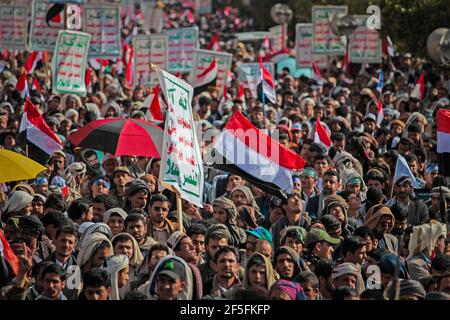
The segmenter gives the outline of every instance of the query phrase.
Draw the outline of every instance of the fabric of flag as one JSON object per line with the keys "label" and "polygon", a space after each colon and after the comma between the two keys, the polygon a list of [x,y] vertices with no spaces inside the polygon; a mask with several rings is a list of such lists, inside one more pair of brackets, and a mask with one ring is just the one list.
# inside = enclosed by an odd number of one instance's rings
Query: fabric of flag
{"label": "fabric of flag", "polygon": [[149,121],[158,122],[162,122],[163,120],[163,116],[159,99],[159,92],[160,88],[159,85],[158,85],[153,88],[152,92],[146,99],[143,104],[143,105],[147,107],[146,115],[146,119]]}
{"label": "fabric of flag", "polygon": [[8,242],[4,234],[3,230],[0,229],[0,256],[2,256],[8,264],[12,272],[11,272],[13,276],[17,276],[19,269],[19,260],[18,258],[13,251]]}
{"label": "fabric of flag", "polygon": [[211,61],[210,65],[199,74],[195,77],[194,86],[194,96],[195,96],[203,92],[208,90],[208,87],[212,86],[215,87],[216,85],[217,78],[218,74],[218,66],[217,59],[215,58]]}
{"label": "fabric of flag", "polygon": [[221,52],[221,46],[219,41],[219,37],[218,34],[216,34],[212,37],[211,42],[208,47],[208,50],[219,52]]}
{"label": "fabric of flag", "polygon": [[322,76],[320,70],[319,66],[315,63],[313,63],[313,71],[312,80],[313,80],[320,86],[322,86],[324,81]]}
{"label": "fabric of flag", "polygon": [[378,109],[377,116],[377,124],[380,128],[382,123],[382,122],[384,119],[384,113],[383,106],[380,99],[378,97],[377,102],[377,111]]}
{"label": "fabric of flag", "polygon": [[395,49],[392,41],[390,37],[388,36],[384,36],[382,39],[382,52],[383,56],[388,57],[388,56],[395,57]]}
{"label": "fabric of flag", "polygon": [[26,98],[25,107],[24,113],[23,113],[19,132],[26,132],[26,140],[34,145],[43,151],[48,155],[53,153],[62,149],[63,147],[60,140],[56,135],[49,127],[46,123],[37,109],[28,98]]}
{"label": "fabric of flag", "polygon": [[326,129],[321,122],[319,118],[316,118],[315,126],[314,141],[316,143],[317,143],[321,144],[325,146],[327,150],[330,148],[332,143],[329,135]]}
{"label": "fabric of flag", "polygon": [[409,166],[405,158],[401,155],[399,155],[397,159],[393,182],[395,184],[400,179],[405,177],[409,179],[411,182],[414,188],[420,188],[422,187],[422,183],[416,179]]}
{"label": "fabric of flag", "polygon": [[257,128],[240,112],[236,111],[232,116],[229,121],[216,140],[210,152],[205,159],[206,163],[216,168],[227,172],[236,174],[260,188],[264,191],[277,196],[284,197],[284,191],[289,190],[293,187],[292,176],[293,170],[301,170],[305,165],[305,160],[298,154],[280,144]]}
{"label": "fabric of flag", "polygon": [[376,88],[376,89],[380,94],[381,95],[383,89],[384,83],[384,75],[383,71],[381,71],[379,77],[378,82]]}
{"label": "fabric of flag", "polygon": [[128,88],[132,88],[133,86],[133,62],[134,64],[133,57],[133,53],[134,55],[133,49],[134,48],[127,44],[125,44],[123,48],[124,57],[123,59],[125,66],[125,81]]}
{"label": "fabric of flag", "polygon": [[264,66],[261,57],[260,60],[261,78],[262,89],[263,93],[267,99],[271,102],[275,104],[276,102],[276,94],[274,82],[272,75]]}
{"label": "fabric of flag", "polygon": [[425,89],[424,82],[424,74],[422,73],[419,78],[413,90],[410,95],[410,98],[415,98],[419,100],[423,100],[424,98]]}
{"label": "fabric of flag", "polygon": [[24,67],[28,74],[31,73],[33,73],[39,61],[42,61],[46,59],[46,52],[40,52],[42,51],[36,52],[38,51],[33,51],[28,57],[25,62],[24,65]]}
{"label": "fabric of flag", "polygon": [[437,116],[437,150],[438,156],[439,174],[447,177],[450,176],[450,110],[440,109]]}

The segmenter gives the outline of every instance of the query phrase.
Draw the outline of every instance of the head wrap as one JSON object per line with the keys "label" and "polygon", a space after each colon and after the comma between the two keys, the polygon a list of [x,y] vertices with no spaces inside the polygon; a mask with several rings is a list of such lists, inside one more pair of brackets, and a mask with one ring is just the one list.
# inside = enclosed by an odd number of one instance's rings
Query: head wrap
{"label": "head wrap", "polygon": [[386,232],[390,232],[392,228],[395,221],[395,218],[390,209],[390,208],[384,205],[375,205],[370,208],[366,215],[364,225],[368,227],[372,230],[375,230],[378,225],[380,221],[381,217],[385,215],[391,217],[392,221],[392,227]]}
{"label": "head wrap", "polygon": [[[425,289],[423,287],[420,282],[413,280],[409,280],[399,279],[400,283],[400,299],[403,297],[412,295],[420,299],[425,299],[426,293]],[[395,282],[391,281],[384,292],[384,294],[386,298],[390,298],[394,296],[395,286]]]}
{"label": "head wrap", "polygon": [[397,269],[397,264],[400,263],[400,269],[399,278],[403,279],[407,279],[409,278],[404,264],[401,260],[396,254],[392,253],[388,253],[383,256],[378,264],[382,273],[388,274],[392,276],[394,276]]}
{"label": "head wrap", "polygon": [[95,233],[88,235],[86,230],[84,234],[84,240],[82,236],[82,243],[80,240],[80,249],[77,256],[77,265],[82,269],[86,264],[92,257],[97,249],[103,242],[107,242],[111,248],[110,255],[112,255],[113,249],[112,243],[107,236],[102,233]]}
{"label": "head wrap", "polygon": [[253,194],[250,188],[249,188],[245,186],[238,186],[233,189],[230,194],[230,199],[231,197],[231,195],[236,191],[241,191],[246,196],[247,200],[247,205],[251,206],[257,210],[259,210],[259,207],[256,202]]}
{"label": "head wrap", "polygon": [[307,167],[301,171],[301,175],[303,175],[311,177],[315,180],[317,180],[318,176],[317,172],[314,168],[310,167]]}
{"label": "head wrap", "polygon": [[286,237],[289,232],[293,231],[296,233],[297,237],[298,240],[303,244],[305,243],[306,231],[304,228],[297,226],[290,226],[283,229],[282,230],[280,236],[280,241],[281,245],[285,241]]}
{"label": "head wrap", "polygon": [[256,252],[255,252],[248,258],[245,266],[244,279],[243,285],[246,289],[250,287],[249,276],[249,268],[253,260],[258,258],[263,260],[265,267],[265,287],[268,291],[270,289],[272,285],[275,281],[274,273],[272,264],[269,259],[260,253]]}
{"label": "head wrap", "polygon": [[257,228],[259,224],[261,224],[264,220],[264,216],[257,212],[253,207],[245,205],[246,206],[241,206],[237,208],[239,215],[240,219],[244,221],[249,227],[249,228],[253,229]]}
{"label": "head wrap", "polygon": [[106,225],[110,219],[112,214],[116,214],[123,218],[124,221],[126,219],[128,214],[123,209],[116,207],[118,208],[113,208],[108,210],[104,213],[103,220],[103,221]]}
{"label": "head wrap", "polygon": [[278,280],[272,285],[271,290],[278,289],[287,294],[291,299],[292,300],[306,300],[306,296],[305,295],[302,287],[298,283],[282,279]]}
{"label": "head wrap", "polygon": [[175,249],[180,241],[188,236],[184,233],[179,231],[174,231],[170,236],[167,241],[167,245],[172,249],[175,250]]}
{"label": "head wrap", "polygon": [[18,190],[11,193],[4,206],[3,211],[5,213],[19,212],[32,202],[33,198],[31,195],[26,192]]}
{"label": "head wrap", "polygon": [[126,255],[120,254],[121,255],[110,256],[107,260],[107,265],[104,269],[110,274],[111,278],[111,300],[120,300],[118,284],[118,275],[120,271],[127,267],[129,263],[129,259]]}
{"label": "head wrap", "polygon": [[31,195],[32,196],[34,196],[34,191],[31,186],[27,184],[19,183],[13,187],[11,191],[13,192],[16,191],[23,191]]}
{"label": "head wrap", "polygon": [[360,295],[365,289],[364,281],[362,277],[360,268],[356,265],[352,263],[348,262],[339,265],[334,268],[331,275],[332,279],[335,279],[342,276],[347,274],[351,274],[355,276],[357,281],[356,288],[356,289]]}
{"label": "head wrap", "polygon": [[87,169],[86,164],[82,162],[75,162],[71,164],[66,168],[66,173],[70,173],[73,177],[75,177],[82,174],[85,174]]}
{"label": "head wrap", "polygon": [[447,236],[447,229],[446,225],[439,222],[435,220],[430,220],[430,222],[428,223],[413,227],[413,231],[410,237],[409,246],[408,244],[409,254],[408,258],[412,257],[418,254],[428,247],[429,250],[433,250],[436,243],[440,236]]}
{"label": "head wrap", "polygon": [[287,246],[280,246],[275,252],[273,258],[273,265],[276,266],[277,259],[280,254],[289,254],[294,264],[294,274],[292,279],[294,279],[301,271],[299,254],[292,248]]}
{"label": "head wrap", "polygon": [[273,242],[273,238],[271,233],[266,229],[264,227],[260,227],[260,226],[252,230],[246,230],[246,233],[255,237],[262,240],[266,240],[270,242],[271,243]]}

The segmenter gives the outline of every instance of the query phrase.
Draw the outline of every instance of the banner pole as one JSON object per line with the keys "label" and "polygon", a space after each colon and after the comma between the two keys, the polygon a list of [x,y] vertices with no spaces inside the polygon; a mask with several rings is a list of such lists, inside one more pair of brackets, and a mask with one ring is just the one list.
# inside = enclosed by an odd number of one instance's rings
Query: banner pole
{"label": "banner pole", "polygon": [[183,232],[183,220],[182,203],[181,198],[179,193],[177,191],[176,194],[177,211],[178,215],[178,227],[180,232]]}

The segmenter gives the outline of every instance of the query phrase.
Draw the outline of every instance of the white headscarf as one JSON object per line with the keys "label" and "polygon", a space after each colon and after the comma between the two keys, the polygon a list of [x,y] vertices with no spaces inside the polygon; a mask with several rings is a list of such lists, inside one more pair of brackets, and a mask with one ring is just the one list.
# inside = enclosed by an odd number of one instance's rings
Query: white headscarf
{"label": "white headscarf", "polygon": [[118,276],[119,272],[128,266],[129,260],[127,256],[122,254],[120,255],[110,256],[107,260],[107,267],[103,268],[111,275],[111,297],[110,295],[111,300],[120,300],[118,284]]}
{"label": "white headscarf", "polygon": [[111,251],[110,255],[112,255],[113,247],[111,242],[104,234],[100,233],[94,233],[86,237],[85,237],[81,244],[80,249],[77,256],[77,264],[81,269],[89,261],[94,254],[96,250],[101,243],[105,241],[110,245]]}
{"label": "white headscarf", "polygon": [[418,254],[427,248],[433,250],[435,246],[436,242],[440,236],[447,236],[447,229],[446,225],[441,223],[436,220],[430,220],[430,222],[428,223],[413,227],[413,232],[410,239],[408,247],[409,251],[408,259]]}
{"label": "white headscarf", "polygon": [[120,233],[118,234],[112,238],[112,242],[114,242],[115,238],[116,238],[120,236],[127,236],[127,237],[132,243],[133,250],[133,254],[129,262],[130,266],[132,266],[138,268],[142,263],[144,259],[139,248],[139,244],[137,242],[134,238],[134,237],[127,233]]}
{"label": "white headscarf", "polygon": [[4,213],[13,212],[18,212],[24,208],[29,204],[32,202],[33,198],[31,195],[26,192],[18,190],[19,191],[14,191],[7,200],[4,207],[3,211]]}

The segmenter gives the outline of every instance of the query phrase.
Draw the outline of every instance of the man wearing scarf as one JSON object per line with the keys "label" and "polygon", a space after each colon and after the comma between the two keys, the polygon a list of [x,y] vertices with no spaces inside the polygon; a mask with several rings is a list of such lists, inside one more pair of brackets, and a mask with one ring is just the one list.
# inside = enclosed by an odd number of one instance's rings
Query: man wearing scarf
{"label": "man wearing scarf", "polygon": [[229,245],[237,247],[246,242],[246,235],[243,229],[239,228],[237,224],[238,213],[235,205],[232,200],[222,196],[223,197],[216,198],[213,203],[213,210],[217,212],[217,211],[226,212],[226,221],[223,222],[227,227],[231,237]]}
{"label": "man wearing scarf", "polygon": [[129,280],[129,275],[128,277],[129,269],[129,260],[127,256],[119,254],[121,255],[110,256],[107,260],[105,269],[110,276],[111,282],[111,287],[110,300],[121,300],[119,292],[120,289],[126,286]]}
{"label": "man wearing scarf", "polygon": [[336,288],[343,286],[348,286],[356,290],[360,295],[365,289],[365,285],[361,273],[361,267],[349,262],[345,262],[337,266],[333,269],[331,277],[332,277],[334,286]]}
{"label": "man wearing scarf", "polygon": [[384,248],[388,250],[392,253],[398,254],[398,241],[396,237],[389,233],[392,229],[395,222],[395,218],[391,211],[387,206],[380,204],[372,207],[368,212],[366,216],[364,225],[370,228],[374,232],[375,236],[378,240],[378,248]]}

